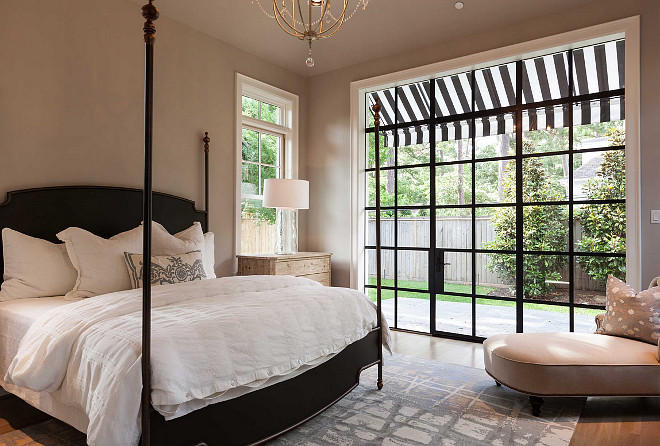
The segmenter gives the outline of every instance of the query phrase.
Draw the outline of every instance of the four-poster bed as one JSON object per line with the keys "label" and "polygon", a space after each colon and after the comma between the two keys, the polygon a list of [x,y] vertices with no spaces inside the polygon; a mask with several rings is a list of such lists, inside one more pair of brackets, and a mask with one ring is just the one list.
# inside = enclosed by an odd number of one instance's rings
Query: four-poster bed
{"label": "four-poster bed", "polygon": [[[260,444],[298,426],[334,404],[357,386],[362,370],[375,365],[378,369],[377,388],[382,389],[383,345],[387,346],[387,326],[381,317],[380,234],[377,230],[377,302],[375,306],[361,293],[348,289],[316,288],[300,279],[230,278],[163,286],[152,289],[151,281],[144,281],[141,291],[141,317],[138,327],[141,339],[136,363],[141,376],[141,445],[245,445]],[[163,327],[163,299],[164,287],[179,287],[179,293],[199,294],[201,300],[211,294],[222,295],[222,287],[246,287],[255,302],[270,294],[269,281],[275,280],[271,293],[286,299],[298,299],[292,308],[299,306],[308,313],[319,305],[332,316],[311,323],[308,332],[327,330],[336,338],[330,349],[321,347],[322,353],[296,360],[291,372],[277,374],[255,381],[254,387],[238,385],[233,380],[229,389],[203,394],[201,399],[187,393],[188,400],[174,406],[154,404],[154,391],[163,399],[163,389],[155,387],[169,371],[163,369]],[[90,186],[70,186],[9,192],[7,201],[0,208],[0,227],[8,227],[34,237],[56,242],[55,233],[71,226],[77,226],[104,238],[142,224],[142,254],[150,259],[152,252],[152,221],[158,221],[171,233],[182,230],[194,222],[200,222],[204,231],[208,230],[208,159],[210,138],[206,132],[203,140],[204,146],[205,211],[198,211],[190,200],[152,191],[153,157],[153,79],[155,27],[158,11],[151,0],[143,7],[145,52],[145,97],[144,186],[142,190],[114,187]],[[115,299],[138,303],[129,291],[97,296],[74,304],[81,315],[96,316],[85,305],[96,300],[110,307]],[[12,383],[3,382],[9,391],[21,396],[17,383],[35,381],[29,373],[20,374],[21,356],[18,352],[7,377],[17,379]],[[88,414],[82,413],[74,419],[61,417],[50,406],[42,409],[83,431]],[[24,399],[39,408],[40,391],[53,391],[58,380],[36,390],[34,385]],[[48,343],[37,336],[42,328],[33,325],[25,336],[28,341]],[[81,328],[72,338],[70,350],[90,336]],[[255,304],[253,320],[275,311]],[[287,344],[287,338],[270,329],[266,343],[281,335],[280,343]],[[60,317],[60,323],[66,320],[66,310],[43,321],[44,325]],[[111,308],[119,318],[130,319],[132,313],[122,313],[119,308]],[[144,262],[143,277],[151,277],[151,262]],[[380,105],[373,107],[378,132]],[[48,352],[62,348],[54,341],[49,341]],[[99,319],[93,328],[102,333],[103,320]],[[159,343],[152,344],[152,331],[155,327]],[[43,361],[53,360],[53,369],[58,358],[45,355]],[[272,325],[273,321],[257,320],[260,325]],[[343,310],[330,308],[334,300]],[[315,294],[316,300],[306,299],[305,294]],[[245,336],[257,336],[247,327]],[[237,353],[227,351],[226,355],[235,359]],[[376,147],[376,165],[378,170],[379,152]],[[186,358],[175,357],[174,361],[186,362]],[[23,362],[29,365],[30,360],[23,354]],[[234,386],[241,391],[231,396]],[[315,339],[310,345],[324,345]],[[256,369],[255,376],[266,376]],[[219,325],[216,331],[229,330]],[[337,328],[331,330],[333,319]],[[375,208],[380,209],[378,197]],[[194,369],[195,364],[184,364]]]}

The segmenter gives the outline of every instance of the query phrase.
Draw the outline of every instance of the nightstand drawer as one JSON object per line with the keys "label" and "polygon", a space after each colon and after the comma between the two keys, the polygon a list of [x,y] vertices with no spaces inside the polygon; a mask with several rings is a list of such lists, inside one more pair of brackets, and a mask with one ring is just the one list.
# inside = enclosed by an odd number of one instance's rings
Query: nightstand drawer
{"label": "nightstand drawer", "polygon": [[279,261],[275,262],[275,274],[280,275],[294,275],[292,276],[306,275],[326,272],[330,270],[330,258],[308,258],[306,259]]}
{"label": "nightstand drawer", "polygon": [[318,282],[325,286],[330,286],[330,273],[329,271],[327,272],[319,273],[315,274],[303,275],[298,276],[298,277],[302,277],[310,279]]}

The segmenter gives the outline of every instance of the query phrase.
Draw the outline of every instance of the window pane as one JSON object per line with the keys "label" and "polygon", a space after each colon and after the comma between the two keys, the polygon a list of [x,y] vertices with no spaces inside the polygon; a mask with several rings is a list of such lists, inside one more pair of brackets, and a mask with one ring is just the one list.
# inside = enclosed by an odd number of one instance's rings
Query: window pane
{"label": "window pane", "polygon": [[[381,214],[381,247],[391,247],[395,246],[394,241],[394,222],[393,211],[383,211]],[[374,246],[376,245],[376,211],[368,211],[367,236],[367,245]]]}
{"label": "window pane", "polygon": [[462,164],[440,166],[436,167],[436,204],[439,206],[472,204],[471,181],[472,176],[471,165],[468,163],[460,163]]}
{"label": "window pane", "polygon": [[523,61],[523,103],[530,103],[562,98],[567,97],[569,92],[568,71],[568,52],[561,53],[528,59]]}
{"label": "window pane", "polygon": [[555,155],[553,156],[546,156],[526,158],[523,161],[523,202],[530,202],[564,201],[568,199],[568,155]]}
{"label": "window pane", "polygon": [[428,291],[428,263],[429,253],[425,251],[402,250],[397,252],[397,269],[398,287],[423,290]]}
{"label": "window pane", "polygon": [[255,99],[246,96],[242,96],[242,114],[259,120],[259,101]]}
{"label": "window pane", "polygon": [[574,185],[574,199],[583,200],[625,199],[625,189],[626,185],[625,174],[625,152],[621,150],[610,151],[590,152],[578,153],[574,155],[573,177]]}
{"label": "window pane", "polygon": [[[394,196],[396,172],[394,169],[380,170],[380,190],[381,206],[394,206]],[[372,207],[376,205],[376,197],[375,170],[367,173],[366,177],[367,181],[367,206]]]}
{"label": "window pane", "polygon": [[[380,163],[380,167],[389,166],[394,166],[395,162],[395,149],[394,136],[390,133],[380,132],[379,149]],[[367,145],[367,168],[375,168],[375,133],[366,133]]]}
{"label": "window pane", "polygon": [[430,211],[427,209],[413,210],[398,210],[397,237],[399,247],[417,247],[426,248],[430,246]]}
{"label": "window pane", "polygon": [[254,199],[241,199],[241,254],[247,255],[269,253],[275,253],[277,238],[275,220],[275,209],[262,207],[262,201]]}
{"label": "window pane", "polygon": [[468,249],[472,247],[472,210],[463,208],[443,208],[436,211],[436,243],[438,248]]}
{"label": "window pane", "polygon": [[281,138],[277,136],[268,134],[261,134],[261,163],[279,166],[280,164],[281,142]]}
{"label": "window pane", "polygon": [[523,332],[568,332],[570,328],[569,321],[569,307],[563,306],[528,303],[523,304]]}
{"label": "window pane", "polygon": [[467,113],[471,112],[472,91],[471,87],[472,77],[472,72],[468,72],[437,79],[435,83],[435,108],[436,116],[440,117],[444,117]]}
{"label": "window pane", "polygon": [[504,114],[480,118],[475,121],[476,126],[475,131],[476,158],[490,158],[514,156],[516,147],[515,121],[512,113]]}
{"label": "window pane", "polygon": [[515,297],[516,278],[516,258],[514,254],[490,254],[476,253],[477,283],[477,293],[490,296],[501,297]]}
{"label": "window pane", "polygon": [[528,205],[523,207],[523,249],[526,251],[540,251],[563,252],[568,251],[568,205]]}
{"label": "window pane", "polygon": [[574,230],[575,252],[626,253],[626,212],[624,203],[616,203],[614,204],[594,204],[578,205],[574,207]]}
{"label": "window pane", "polygon": [[281,124],[281,107],[277,106],[264,102],[262,102],[261,111],[261,119],[267,122],[277,124]]}
{"label": "window pane", "polygon": [[261,166],[261,192],[259,193],[263,194],[264,180],[269,179],[280,178],[280,174],[279,173],[280,169],[274,167],[266,166]]}
{"label": "window pane", "polygon": [[454,252],[447,250],[443,250],[443,267],[444,282],[440,284],[438,289],[441,293],[450,292],[457,293],[472,294],[472,254],[463,252]]}
{"label": "window pane", "polygon": [[574,275],[575,285],[575,302],[580,304],[597,305],[605,306],[605,296],[606,298],[605,287],[607,278],[610,274],[622,280],[626,281],[626,257],[586,256],[579,255],[575,257]]}
{"label": "window pane", "polygon": [[624,88],[625,84],[625,40],[619,40],[573,50],[573,75],[576,94],[581,95]]}
{"label": "window pane", "polygon": [[585,138],[603,136],[608,136],[612,129],[617,129],[622,132],[625,130],[623,122],[625,118],[625,97],[613,97],[598,100],[578,102],[573,104],[573,123],[575,127],[574,131],[576,148],[579,148],[581,140]]}
{"label": "window pane", "polygon": [[246,161],[259,162],[259,133],[256,131],[244,128],[242,131],[242,159]]}
{"label": "window pane", "polygon": [[397,97],[397,122],[400,123],[416,121],[427,119],[430,117],[430,81],[425,81],[407,85],[402,87],[397,87],[396,91]]}
{"label": "window pane", "polygon": [[422,332],[426,333],[430,333],[430,322],[429,318],[430,312],[430,295],[426,293],[407,291],[397,291],[397,328]]}
{"label": "window pane", "polygon": [[441,294],[436,294],[436,330],[444,332],[460,334],[470,336],[472,333],[472,306],[470,297],[445,295]]}
{"label": "window pane", "polygon": [[523,136],[524,142],[523,153],[539,153],[544,152],[569,151],[569,131],[568,127],[564,127],[564,122],[568,123],[568,106],[551,107],[527,110],[523,111]]}
{"label": "window pane", "polygon": [[259,195],[259,169],[258,165],[254,164],[242,163],[241,193],[245,195]]}
{"label": "window pane", "polygon": [[476,79],[476,83],[475,102],[477,111],[479,111],[515,105],[516,101],[515,97],[516,85],[516,63],[510,63],[508,64],[479,70],[475,73]]}
{"label": "window pane", "polygon": [[476,304],[476,336],[487,337],[497,334],[512,333],[516,333],[516,302],[511,301],[482,299],[477,299]]}
{"label": "window pane", "polygon": [[424,206],[430,204],[430,188],[428,187],[430,179],[430,167],[421,167],[417,168],[409,168],[397,169],[397,206]]}
{"label": "window pane", "polygon": [[516,248],[516,208],[512,206],[499,206],[490,208],[477,208],[476,229],[476,245],[478,249],[499,250],[509,250],[514,251]]}
{"label": "window pane", "polygon": [[494,203],[513,203],[516,201],[515,160],[507,160],[503,161],[495,161],[479,162],[475,163],[475,168],[476,178],[475,203],[479,204]]}
{"label": "window pane", "polygon": [[401,129],[398,132],[398,142],[397,155],[398,165],[401,166],[416,164],[424,164],[430,162],[430,148],[428,126],[420,126]]}
{"label": "window pane", "polygon": [[465,121],[445,123],[436,126],[436,162],[440,163],[465,160],[470,160],[472,157],[472,141],[470,137],[471,129],[471,124]]}
{"label": "window pane", "polygon": [[569,302],[568,261],[568,256],[552,255],[537,255],[527,254],[523,256],[523,298],[526,300],[542,300],[567,303]]}

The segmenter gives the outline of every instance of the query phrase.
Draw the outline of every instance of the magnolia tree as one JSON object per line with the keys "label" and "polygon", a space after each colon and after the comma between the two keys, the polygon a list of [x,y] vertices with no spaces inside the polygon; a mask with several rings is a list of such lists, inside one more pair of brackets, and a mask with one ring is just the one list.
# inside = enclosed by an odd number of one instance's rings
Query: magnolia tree
{"label": "magnolia tree", "polygon": [[[582,206],[575,214],[575,218],[582,224],[582,236],[577,245],[578,250],[584,252],[594,252],[625,253],[626,245],[626,221],[625,204],[590,204]],[[621,150],[603,152],[602,161],[594,178],[589,179],[583,189],[589,200],[625,199],[625,152]],[[580,256],[576,258],[581,268],[596,280],[605,280],[609,273],[625,281],[625,257],[594,257]],[[608,134],[611,146],[625,146],[625,131],[614,127]]]}
{"label": "magnolia tree", "polygon": [[[530,205],[523,208],[523,230],[522,239],[525,250],[538,251],[565,251],[568,231],[567,223],[567,211],[565,206]],[[553,286],[549,283],[561,279],[560,271],[567,262],[563,256],[543,255],[524,255],[523,260],[523,293],[526,298],[544,298]],[[565,199],[565,193],[559,182],[548,175],[540,158],[531,156],[523,161],[523,202],[537,202],[560,201]],[[516,209],[512,207],[501,207],[494,210],[492,220],[496,236],[492,242],[484,244],[485,249],[516,251]],[[488,268],[509,284],[515,283],[516,273],[516,255],[506,254],[491,254]],[[512,203],[516,202],[516,175],[514,162],[509,162],[504,169],[502,180],[503,201]],[[534,145],[526,140],[523,144],[523,153],[534,153]]]}

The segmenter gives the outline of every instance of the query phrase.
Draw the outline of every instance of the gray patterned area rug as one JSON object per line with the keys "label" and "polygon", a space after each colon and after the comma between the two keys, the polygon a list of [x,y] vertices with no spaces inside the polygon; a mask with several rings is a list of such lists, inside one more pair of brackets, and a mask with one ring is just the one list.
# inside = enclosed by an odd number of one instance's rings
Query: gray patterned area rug
{"label": "gray patterned area rug", "polygon": [[547,446],[568,445],[585,402],[585,398],[547,398],[543,406],[541,417],[532,417],[528,397],[504,387],[497,387],[484,370],[449,364],[398,354],[385,359],[384,377],[385,385],[381,391],[376,390],[376,367],[363,371],[360,385],[337,404],[295,430],[269,443],[269,446],[300,445],[309,446],[356,446],[363,445],[408,446],[431,445],[448,446],[483,445]]}

